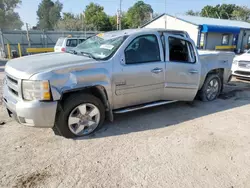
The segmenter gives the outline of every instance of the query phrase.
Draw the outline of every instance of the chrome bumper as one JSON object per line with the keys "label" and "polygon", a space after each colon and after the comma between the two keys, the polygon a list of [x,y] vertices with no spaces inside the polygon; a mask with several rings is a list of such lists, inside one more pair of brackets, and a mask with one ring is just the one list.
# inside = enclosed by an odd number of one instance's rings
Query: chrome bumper
{"label": "chrome bumper", "polygon": [[55,101],[50,102],[30,101],[27,102],[20,99],[19,99],[11,93],[10,93],[6,84],[4,84],[3,91],[3,101],[9,113],[9,115],[12,114],[18,122],[19,123],[24,125],[29,126],[44,128],[51,128],[54,126],[57,107],[57,102]]}

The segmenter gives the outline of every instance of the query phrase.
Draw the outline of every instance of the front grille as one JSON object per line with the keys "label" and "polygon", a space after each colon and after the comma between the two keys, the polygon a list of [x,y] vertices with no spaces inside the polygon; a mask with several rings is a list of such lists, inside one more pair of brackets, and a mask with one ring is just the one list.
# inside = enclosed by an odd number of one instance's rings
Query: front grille
{"label": "front grille", "polygon": [[13,94],[17,96],[19,96],[18,89],[18,80],[8,75],[6,76],[7,80],[7,84],[9,91]]}
{"label": "front grille", "polygon": [[248,76],[250,76],[250,72],[242,71],[235,71],[235,74],[243,75]]}
{"label": "front grille", "polygon": [[238,66],[242,68],[249,68],[250,70],[250,61],[239,61],[239,62]]}
{"label": "front grille", "polygon": [[17,96],[18,96],[18,92],[13,89],[9,87],[8,87],[11,92]]}
{"label": "front grille", "polygon": [[7,77],[8,81],[9,81],[17,85],[18,83],[18,81],[8,76]]}

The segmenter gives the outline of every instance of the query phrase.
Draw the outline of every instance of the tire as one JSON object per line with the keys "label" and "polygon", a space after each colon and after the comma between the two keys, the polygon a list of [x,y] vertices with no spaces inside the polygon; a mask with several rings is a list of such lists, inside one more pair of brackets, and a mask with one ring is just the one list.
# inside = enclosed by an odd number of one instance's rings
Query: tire
{"label": "tire", "polygon": [[[220,75],[215,74],[211,74],[209,75],[208,75],[204,83],[199,95],[200,99],[205,102],[212,101],[216,99],[217,99],[217,98],[221,92],[222,88],[222,82],[220,77],[218,76]],[[213,88],[214,90],[214,92],[212,96],[210,98],[208,92],[210,87],[211,89],[211,84],[210,84],[212,80],[217,82],[218,84],[218,91]],[[215,83],[214,81],[213,83]]]}
{"label": "tire", "polygon": [[[103,104],[100,99],[92,95],[88,94],[73,94],[67,98],[66,99],[66,100],[61,102],[61,109],[59,106],[56,117],[55,125],[53,128],[55,134],[58,135],[68,138],[74,138],[79,137],[86,136],[93,133],[99,129],[102,125],[104,121],[105,117],[105,108]],[[91,112],[91,108],[95,109],[98,114],[98,123],[93,124],[93,125],[90,125],[86,122],[94,122],[94,120],[86,120],[87,117],[82,117],[81,110],[79,111],[84,105],[85,107],[86,115],[84,116],[88,116],[88,108]],[[70,125],[70,119],[71,117],[75,119],[78,118],[81,122]],[[73,126],[77,128],[76,129],[83,126],[84,128],[79,134],[74,133]],[[88,127],[94,126],[91,131],[87,131],[87,130],[88,129],[92,129]],[[86,129],[85,128],[86,126],[88,128]],[[91,118],[93,117],[88,117]]]}

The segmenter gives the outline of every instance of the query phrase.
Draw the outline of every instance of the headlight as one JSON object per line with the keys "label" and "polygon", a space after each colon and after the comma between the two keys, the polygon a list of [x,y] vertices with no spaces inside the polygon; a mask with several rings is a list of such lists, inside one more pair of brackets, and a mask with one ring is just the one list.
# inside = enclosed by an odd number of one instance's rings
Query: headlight
{"label": "headlight", "polygon": [[52,99],[50,91],[50,88],[49,81],[39,81],[27,80],[23,80],[22,83],[22,91],[23,99],[26,100],[30,101],[35,100],[41,100],[45,101],[50,100]]}
{"label": "headlight", "polygon": [[238,60],[234,60],[233,63],[235,65],[239,64],[238,63]]}

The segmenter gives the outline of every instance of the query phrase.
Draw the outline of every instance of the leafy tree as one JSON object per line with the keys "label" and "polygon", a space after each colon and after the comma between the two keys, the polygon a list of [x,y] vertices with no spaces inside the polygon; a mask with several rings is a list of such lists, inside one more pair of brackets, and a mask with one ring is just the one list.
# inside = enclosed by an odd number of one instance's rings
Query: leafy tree
{"label": "leafy tree", "polygon": [[0,28],[3,29],[21,29],[21,28],[23,25],[23,23],[20,18],[19,15],[15,10],[18,6],[19,5],[21,4],[21,0],[0,0]]}
{"label": "leafy tree", "polygon": [[246,21],[250,22],[250,10],[249,8],[245,6],[240,6],[242,7],[237,7],[233,12],[232,14],[234,18],[235,19],[237,20]]}
{"label": "leafy tree", "polygon": [[79,31],[83,30],[85,26],[84,25],[84,20],[83,15],[75,15],[71,13],[63,13],[63,18],[59,20],[56,26],[55,25],[55,29],[62,30],[75,31]]}
{"label": "leafy tree", "polygon": [[206,17],[216,18],[227,19],[232,19],[233,17],[233,13],[237,8],[238,7],[234,4],[223,4],[221,5],[211,6],[209,5],[205,6],[201,11],[201,16]]}
{"label": "leafy tree", "polygon": [[197,10],[196,12],[192,10],[188,10],[185,14],[187,15],[194,16],[199,16],[200,14],[199,10],[198,12]]}
{"label": "leafy tree", "polygon": [[127,16],[127,23],[130,28],[137,28],[145,23],[151,19],[152,19],[153,11],[153,10],[151,6],[152,5],[146,4],[142,1],[138,1],[130,8],[129,9],[126,16]]}
{"label": "leafy tree", "polygon": [[58,0],[54,3],[53,1],[49,0],[42,0],[42,1],[39,5],[37,13],[38,19],[38,27],[41,29],[52,30],[55,26],[61,17],[60,15],[61,9],[62,11],[63,6]]}
{"label": "leafy tree", "polygon": [[106,31],[111,30],[112,26],[110,22],[110,20],[106,13],[104,11],[104,7],[103,7],[99,5],[94,3],[90,3],[90,4],[86,6],[85,13],[85,15],[86,23],[89,29],[104,31]]}

